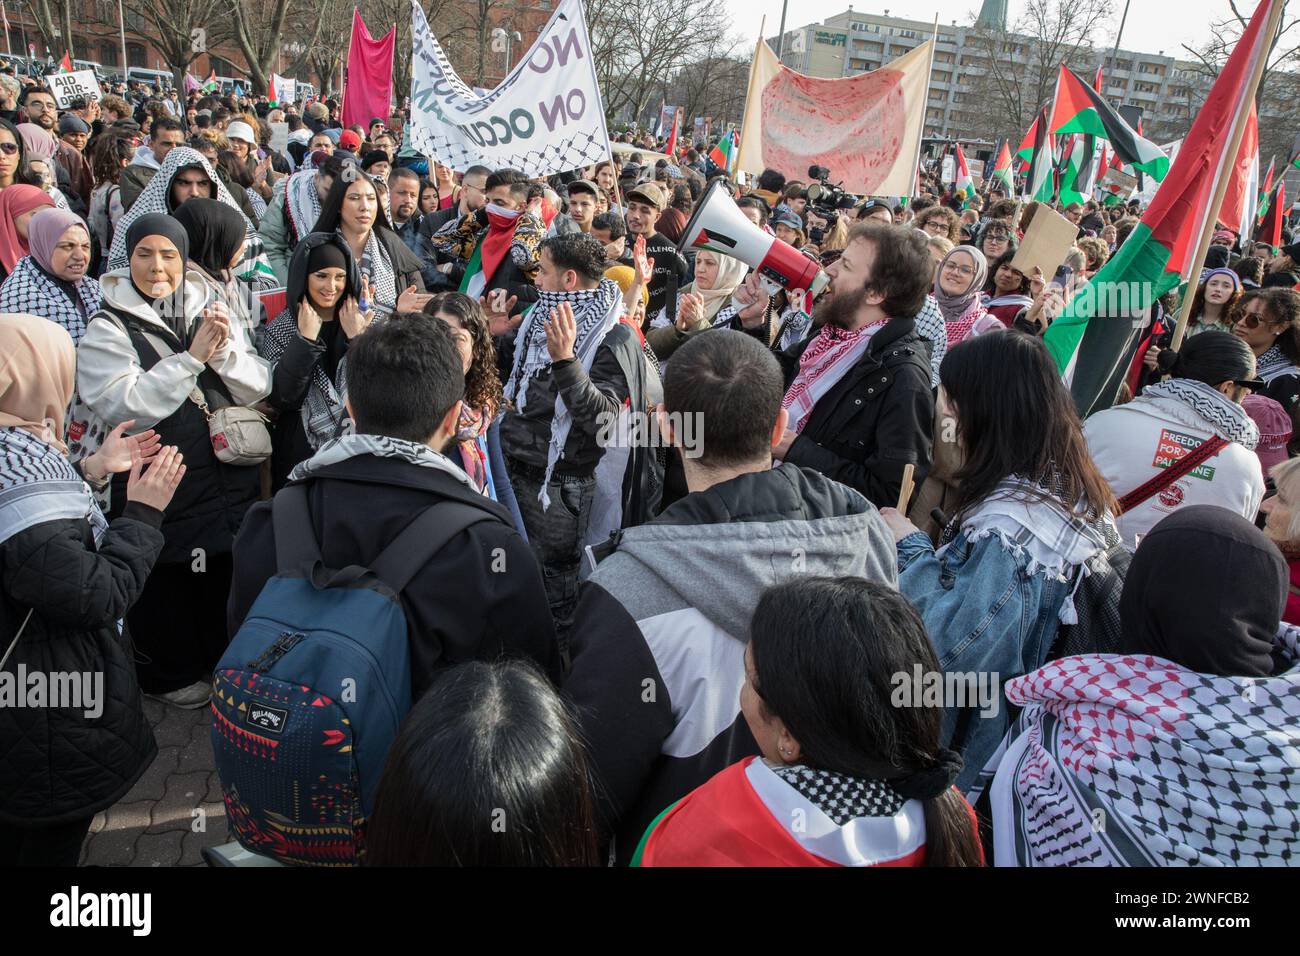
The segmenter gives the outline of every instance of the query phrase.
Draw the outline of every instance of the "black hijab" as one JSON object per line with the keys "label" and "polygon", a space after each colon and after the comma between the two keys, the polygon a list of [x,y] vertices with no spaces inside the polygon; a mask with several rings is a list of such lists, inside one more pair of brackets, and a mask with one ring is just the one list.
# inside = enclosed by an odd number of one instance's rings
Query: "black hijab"
{"label": "black hijab", "polygon": [[[188,261],[189,245],[187,233],[180,223],[171,216],[157,213],[140,216],[128,228],[126,239],[128,268],[135,249],[140,242],[151,236],[162,236],[170,240],[179,252],[183,263]],[[185,284],[183,267],[181,282],[173,293],[177,307],[170,309],[157,309],[155,298],[139,288],[132,275],[131,283],[137,293],[151,305],[160,316],[167,316],[173,331],[184,344],[189,345],[188,327],[184,310],[184,292]]]}
{"label": "black hijab", "polygon": [[172,215],[183,227],[189,239],[189,259],[215,280],[225,281],[233,258],[246,239],[247,223],[240,211],[218,200],[196,197],[180,205]]}
{"label": "black hijab", "polygon": [[302,239],[295,249],[289,264],[286,286],[286,304],[292,315],[297,316],[298,305],[307,294],[307,277],[313,272],[321,269],[335,267],[343,269],[345,274],[345,285],[340,302],[347,298],[358,298],[360,290],[360,274],[352,253],[345,240],[336,232],[312,232]]}
{"label": "black hijab", "polygon": [[1123,631],[1120,653],[1159,656],[1199,673],[1235,677],[1265,677],[1273,673],[1272,644],[1284,611],[1289,579],[1288,565],[1278,549],[1256,526],[1232,511],[1212,505],[1185,506],[1159,522],[1143,538],[1127,573],[1120,608]]}

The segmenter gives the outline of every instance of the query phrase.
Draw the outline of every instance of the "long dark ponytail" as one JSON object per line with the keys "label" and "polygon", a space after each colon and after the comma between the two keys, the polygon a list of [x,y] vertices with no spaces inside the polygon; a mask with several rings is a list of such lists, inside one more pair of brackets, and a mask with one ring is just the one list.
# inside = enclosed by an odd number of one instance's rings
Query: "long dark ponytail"
{"label": "long dark ponytail", "polygon": [[919,612],[897,590],[857,577],[815,577],[798,579],[769,589],[760,599],[751,624],[751,650],[756,676],[755,689],[765,709],[779,717],[800,744],[806,766],[861,778],[885,780],[901,795],[922,800],[926,821],[926,866],[980,866],[983,860],[969,805],[951,785],[961,761],[941,746],[943,708],[893,705],[896,675],[911,677],[918,664],[924,673],[941,673]]}

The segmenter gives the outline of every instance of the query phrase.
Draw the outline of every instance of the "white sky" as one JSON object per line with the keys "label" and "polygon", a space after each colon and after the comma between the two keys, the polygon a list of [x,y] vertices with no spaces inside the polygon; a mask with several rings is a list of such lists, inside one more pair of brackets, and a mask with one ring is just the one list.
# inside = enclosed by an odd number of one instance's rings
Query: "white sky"
{"label": "white sky", "polygon": [[[1226,0],[1131,0],[1120,48],[1187,59],[1188,55],[1181,47],[1182,42],[1197,46],[1211,38],[1211,23],[1231,14]],[[917,20],[932,20],[937,12],[941,24],[967,25],[981,7],[979,0],[877,0],[868,2],[857,1],[851,4],[856,12],[881,15],[888,9],[892,15]],[[750,43],[756,42],[761,19],[766,16],[765,35],[775,37],[780,22],[783,0],[724,0],[733,15],[733,31]],[[846,0],[794,0],[789,6],[786,23],[787,29],[817,22],[846,11],[850,5]],[[1112,0],[1115,15],[1099,42],[1113,46],[1125,0]],[[1023,11],[1027,0],[1009,0],[1008,24],[1014,24]],[[1251,0],[1238,5],[1243,11],[1254,8]]]}

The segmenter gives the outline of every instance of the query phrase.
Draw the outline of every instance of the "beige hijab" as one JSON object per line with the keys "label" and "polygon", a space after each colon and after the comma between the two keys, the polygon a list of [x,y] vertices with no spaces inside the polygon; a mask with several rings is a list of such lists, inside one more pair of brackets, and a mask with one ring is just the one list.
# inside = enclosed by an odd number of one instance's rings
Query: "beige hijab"
{"label": "beige hijab", "polygon": [[712,289],[706,290],[697,288],[697,283],[693,282],[682,288],[682,293],[696,293],[702,297],[705,321],[711,323],[721,308],[730,301],[735,291],[748,271],[748,266],[739,259],[702,249],[697,255],[706,254],[711,255],[718,261],[718,274]]}
{"label": "beige hijab", "polygon": [[66,454],[63,429],[67,409],[73,397],[75,381],[75,348],[68,332],[59,324],[35,315],[3,312],[0,316],[0,426],[24,429]]}

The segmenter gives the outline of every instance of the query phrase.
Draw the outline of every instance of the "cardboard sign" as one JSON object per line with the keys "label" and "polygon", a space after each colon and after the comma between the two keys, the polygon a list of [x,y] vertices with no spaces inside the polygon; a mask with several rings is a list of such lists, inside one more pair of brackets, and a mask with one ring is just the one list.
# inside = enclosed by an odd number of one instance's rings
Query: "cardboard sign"
{"label": "cardboard sign", "polygon": [[269,124],[271,130],[271,134],[269,142],[270,149],[283,155],[287,155],[287,146],[289,142],[289,131],[287,122],[273,122]]}
{"label": "cardboard sign", "polygon": [[1109,168],[1101,178],[1100,186],[1107,191],[1126,197],[1137,188],[1137,178],[1114,168]]}
{"label": "cardboard sign", "polygon": [[93,70],[82,70],[69,73],[55,73],[46,77],[49,86],[59,109],[65,109],[75,99],[97,100],[101,99],[101,92]]}
{"label": "cardboard sign", "polygon": [[1079,227],[1043,203],[1036,203],[1037,208],[1030,225],[1011,263],[1012,267],[1027,276],[1031,275],[1035,267],[1039,268],[1045,281],[1050,281],[1058,268],[1065,260],[1079,232]]}
{"label": "cardboard sign", "polygon": [[949,154],[943,157],[941,169],[941,180],[945,183],[954,182],[956,177],[956,164],[955,155]]}

